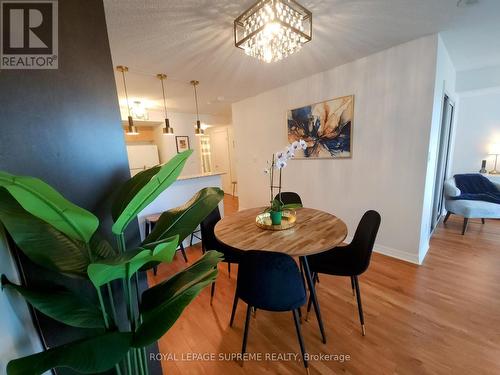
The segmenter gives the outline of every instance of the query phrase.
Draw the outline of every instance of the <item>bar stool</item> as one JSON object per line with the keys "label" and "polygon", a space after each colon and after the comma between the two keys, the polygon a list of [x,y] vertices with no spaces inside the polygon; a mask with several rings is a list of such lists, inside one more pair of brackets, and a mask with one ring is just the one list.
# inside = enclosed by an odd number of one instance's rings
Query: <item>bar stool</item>
{"label": "bar stool", "polygon": [[[161,215],[161,213],[147,216],[145,219],[145,236],[147,237],[153,230]],[[187,264],[188,260],[182,241],[181,242],[178,249],[180,249],[184,259]],[[157,266],[153,267],[153,272],[156,277],[157,273]]]}
{"label": "bar stool", "polygon": [[237,181],[232,181],[232,196],[235,196],[235,192],[237,184]]}

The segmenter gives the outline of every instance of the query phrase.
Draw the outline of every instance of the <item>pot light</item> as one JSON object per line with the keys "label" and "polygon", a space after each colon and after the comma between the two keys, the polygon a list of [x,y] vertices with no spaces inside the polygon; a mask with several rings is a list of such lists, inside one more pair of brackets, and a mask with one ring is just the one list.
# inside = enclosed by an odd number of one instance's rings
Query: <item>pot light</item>
{"label": "pot light", "polygon": [[143,102],[136,100],[138,101],[134,101],[131,107],[131,114],[133,118],[140,120],[147,120],[149,119],[149,115],[145,106]]}

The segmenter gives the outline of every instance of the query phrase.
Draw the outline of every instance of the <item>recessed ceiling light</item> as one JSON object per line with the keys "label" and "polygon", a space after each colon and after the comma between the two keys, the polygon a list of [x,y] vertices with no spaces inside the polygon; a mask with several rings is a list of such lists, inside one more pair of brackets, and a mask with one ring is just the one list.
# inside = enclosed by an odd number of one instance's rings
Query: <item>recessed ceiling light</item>
{"label": "recessed ceiling light", "polygon": [[458,0],[457,5],[457,7],[466,7],[478,4],[479,2],[479,0]]}

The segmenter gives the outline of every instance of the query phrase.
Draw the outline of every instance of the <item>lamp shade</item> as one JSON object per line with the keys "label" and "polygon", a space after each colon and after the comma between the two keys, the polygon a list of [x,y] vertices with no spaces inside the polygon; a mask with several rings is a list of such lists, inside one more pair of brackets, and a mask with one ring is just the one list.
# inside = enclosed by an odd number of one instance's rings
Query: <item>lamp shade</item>
{"label": "lamp shade", "polygon": [[490,155],[500,155],[500,143],[495,143],[490,145],[489,152]]}

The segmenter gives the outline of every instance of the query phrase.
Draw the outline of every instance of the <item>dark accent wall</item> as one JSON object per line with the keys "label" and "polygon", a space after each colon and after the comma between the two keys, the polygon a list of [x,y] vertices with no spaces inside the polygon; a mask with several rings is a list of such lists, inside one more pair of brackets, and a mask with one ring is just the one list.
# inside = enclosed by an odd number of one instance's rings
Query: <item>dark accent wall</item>
{"label": "dark accent wall", "polygon": [[[130,177],[118,103],[112,63],[102,0],[60,0],[59,5],[59,70],[4,70],[0,72],[0,169],[16,174],[36,176],[52,185],[71,201],[97,214],[101,220],[103,234],[110,234],[109,200],[113,189]],[[36,312],[32,315],[45,345],[51,347],[85,336],[89,332],[64,326]],[[64,279],[41,269],[17,252],[17,256],[22,276],[26,284],[39,285],[50,279],[56,278],[58,282],[92,296],[92,287],[84,282],[73,279]],[[132,238],[138,233],[136,224],[132,231]],[[57,373],[70,374],[74,372],[64,370]],[[151,373],[161,373],[159,366]]]}

